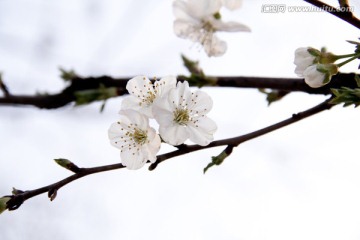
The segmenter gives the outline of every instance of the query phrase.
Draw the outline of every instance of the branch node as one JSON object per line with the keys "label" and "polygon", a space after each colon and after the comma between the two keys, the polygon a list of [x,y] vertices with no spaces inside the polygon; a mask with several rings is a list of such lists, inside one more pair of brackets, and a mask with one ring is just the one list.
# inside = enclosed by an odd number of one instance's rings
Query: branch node
{"label": "branch node", "polygon": [[234,147],[234,145],[229,145],[217,156],[213,156],[212,158],[212,162],[211,162],[205,167],[203,171],[204,173],[205,174],[207,170],[215,165],[220,165],[225,159],[226,158],[231,154]]}
{"label": "branch node", "polygon": [[2,74],[0,72],[0,88],[3,93],[4,93],[5,97],[9,97],[11,95],[9,91],[7,86],[5,84],[2,78]]}
{"label": "branch node", "polygon": [[53,188],[48,191],[48,196],[50,199],[50,201],[52,201],[56,198],[57,194],[57,190],[59,189]]}

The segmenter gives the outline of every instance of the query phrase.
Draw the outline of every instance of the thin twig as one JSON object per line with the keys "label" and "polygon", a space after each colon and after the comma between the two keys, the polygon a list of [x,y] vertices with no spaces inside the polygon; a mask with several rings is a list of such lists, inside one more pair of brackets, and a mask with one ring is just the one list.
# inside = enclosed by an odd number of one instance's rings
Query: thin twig
{"label": "thin twig", "polygon": [[[333,105],[329,103],[329,99],[314,107],[302,112],[292,115],[292,117],[277,123],[261,129],[244,135],[232,138],[219,140],[211,142],[208,146],[188,145],[183,144],[179,146],[177,150],[157,156],[157,160],[149,166],[149,170],[153,170],[161,163],[171,158],[204,149],[221,146],[226,146],[232,149],[242,143],[279,129],[325,110],[330,109]],[[44,187],[33,190],[23,191],[17,190],[15,194],[10,196],[12,198],[7,203],[8,210],[15,210],[21,206],[28,199],[47,192],[50,200],[53,200],[56,196],[57,191],[62,187],[73,181],[88,175],[102,172],[124,168],[124,167],[121,163],[117,164],[88,168],[79,168],[76,173],[62,180]]]}
{"label": "thin twig", "polygon": [[1,73],[0,74],[0,89],[3,93],[6,98],[10,97],[10,93],[7,87],[3,81]]}
{"label": "thin twig", "polygon": [[80,171],[60,181],[38,189],[26,191],[19,191],[21,192],[11,196],[11,200],[7,201],[8,210],[15,210],[21,206],[23,202],[31,198],[44,193],[48,192],[49,198],[51,198],[53,193],[58,191],[62,187],[73,181],[88,175],[101,172],[124,168],[124,167],[121,163],[117,164],[102,166],[90,168],[80,168]]}
{"label": "thin twig", "polygon": [[315,0],[304,0],[304,1],[322,9],[327,12],[337,17],[350,24],[359,29],[360,29],[360,20],[356,17],[354,15],[351,11],[340,11],[340,10],[321,1]]}
{"label": "thin twig", "polygon": [[192,145],[183,145],[180,149],[158,156],[156,162],[149,166],[149,170],[154,170],[158,164],[166,160],[177,156],[196,151],[209,148],[227,145],[228,146],[237,146],[242,143],[261,136],[271,132],[278,129],[282,128],[296,122],[325,110],[329,109],[334,105],[329,103],[330,100],[326,100],[326,101],[314,107],[300,113],[294,114],[289,118],[280,122],[247,134],[232,138],[214,141],[210,143],[210,144],[206,146]]}

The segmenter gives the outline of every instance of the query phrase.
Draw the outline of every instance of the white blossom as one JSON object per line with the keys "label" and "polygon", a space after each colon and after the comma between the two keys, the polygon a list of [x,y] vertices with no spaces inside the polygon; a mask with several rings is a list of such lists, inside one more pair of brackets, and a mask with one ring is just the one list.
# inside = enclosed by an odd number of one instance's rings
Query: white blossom
{"label": "white blossom", "polygon": [[294,64],[296,65],[295,72],[299,77],[304,77],[304,72],[307,68],[315,63],[316,57],[309,52],[309,48],[306,48],[302,47],[297,49],[296,49],[295,53]]}
{"label": "white blossom", "polygon": [[188,139],[197,144],[204,146],[209,144],[213,139],[213,135],[217,128],[216,123],[205,115],[212,109],[212,101],[209,95],[201,91],[191,92],[187,81],[183,83],[179,82],[176,88],[169,91],[168,94],[161,99],[159,99],[154,102],[153,111],[155,118],[159,124],[159,133],[163,140],[168,143],[175,146],[183,143]]}
{"label": "white blossom", "polygon": [[318,71],[317,69],[317,65],[312,65],[308,67],[307,67],[305,71],[304,70],[303,75],[305,79],[306,84],[313,88],[318,88],[326,84],[322,83],[324,82],[325,78],[326,77],[324,73]]}
{"label": "white blossom", "polygon": [[304,76],[306,84],[313,88],[318,88],[323,86],[329,83],[331,79],[331,76],[337,73],[338,72],[338,68],[336,64],[329,63],[331,64],[318,64],[309,66],[304,72]]}
{"label": "white blossom", "polygon": [[215,35],[214,37],[215,32],[220,31],[232,32],[243,31],[249,32],[250,30],[248,26],[235,22],[224,22],[216,17],[222,5],[221,0],[190,0],[186,1],[180,0],[175,0],[173,4],[173,11],[176,18],[174,22],[174,31],[177,36],[189,39],[194,42],[197,42],[203,45],[208,56],[220,56],[224,54],[226,50],[226,42],[219,40]]}
{"label": "white blossom", "polygon": [[126,109],[131,109],[139,111],[144,114],[149,118],[153,118],[152,110],[152,106],[155,99],[161,97],[166,93],[172,88],[175,88],[176,84],[176,77],[172,76],[167,76],[160,79],[152,83],[147,77],[143,76],[136,76],[128,81],[126,88],[131,96],[126,97],[123,99],[121,109],[125,110]]}
{"label": "white blossom", "polygon": [[160,149],[161,141],[159,136],[154,129],[149,126],[149,119],[144,115],[134,110],[120,110],[120,120],[112,124],[108,130],[108,134],[111,144],[120,150],[121,163],[129,169],[135,170],[141,168],[148,160],[155,163],[156,155]]}

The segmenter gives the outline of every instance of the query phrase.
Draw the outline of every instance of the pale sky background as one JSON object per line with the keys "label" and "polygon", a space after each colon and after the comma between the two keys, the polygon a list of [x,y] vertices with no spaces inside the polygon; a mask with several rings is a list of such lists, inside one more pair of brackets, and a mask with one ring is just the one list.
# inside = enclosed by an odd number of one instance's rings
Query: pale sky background
{"label": "pale sky background", "polygon": [[[360,160],[358,155],[359,125],[359,109],[338,107],[239,146],[222,165],[211,169],[204,175],[202,171],[213,156],[221,152],[222,148],[210,149],[178,157],[159,165],[155,171],[149,172],[146,167],[138,171],[120,170],[98,174],[78,180],[59,190],[57,198],[51,203],[45,194],[29,200],[14,212],[4,212],[0,217],[0,240],[34,239],[41,240],[105,239],[141,240],[145,239],[188,240],[289,240],[341,239],[354,240],[360,238]],[[0,70],[11,92],[15,94],[56,93],[66,85],[59,77],[58,67],[73,69],[80,75],[87,76],[109,75],[114,77],[144,74],[150,77],[155,76],[186,74],[180,58],[181,53],[200,61],[206,74],[217,75],[295,77],[293,59],[295,49],[302,46],[325,47],[337,54],[351,53],[354,47],[344,41],[359,38],[359,30],[326,13],[261,13],[261,5],[266,4],[308,5],[302,1],[258,0],[244,0],[243,8],[233,12],[222,10],[223,20],[237,20],[252,28],[252,33],[224,33],[218,35],[228,42],[228,52],[221,58],[208,58],[203,51],[189,41],[175,37],[172,27],[173,18],[170,0],[122,1],[109,0],[49,1],[0,0]],[[13,187],[24,190],[35,189],[67,177],[71,173],[54,164],[53,159],[61,157],[70,159],[82,168],[120,162],[119,152],[108,143],[107,128],[116,120],[122,97],[108,101],[104,112],[99,114],[100,102],[83,107],[69,106],[55,110],[41,110],[31,107],[0,107],[0,195],[8,195]],[[219,124],[215,139],[238,136],[280,121],[323,101],[327,97],[293,93],[268,108],[264,97],[256,90],[224,88],[203,88],[214,100],[214,107],[209,116]],[[358,65],[350,64],[340,70],[347,72],[354,71]],[[360,4],[356,1],[350,1],[359,16]]]}

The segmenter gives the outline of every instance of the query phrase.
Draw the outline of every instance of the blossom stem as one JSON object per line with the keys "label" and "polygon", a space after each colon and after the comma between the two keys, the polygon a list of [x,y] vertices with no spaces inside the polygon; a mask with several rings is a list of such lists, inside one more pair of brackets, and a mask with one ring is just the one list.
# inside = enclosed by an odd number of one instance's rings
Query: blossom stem
{"label": "blossom stem", "polygon": [[339,68],[344,65],[360,57],[360,54],[357,54],[352,57],[336,65],[339,67]]}
{"label": "blossom stem", "polygon": [[351,54],[339,55],[335,55],[334,57],[337,61],[339,59],[352,57],[358,55],[358,53],[353,53]]}

